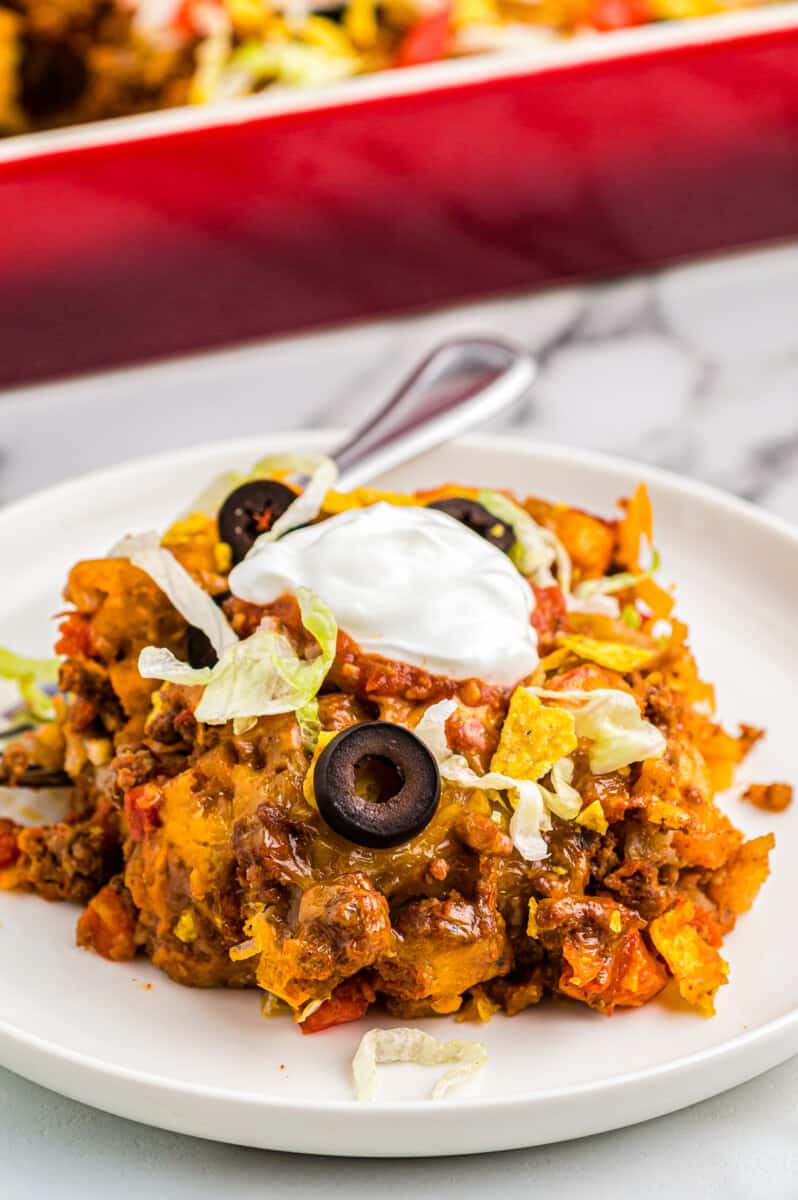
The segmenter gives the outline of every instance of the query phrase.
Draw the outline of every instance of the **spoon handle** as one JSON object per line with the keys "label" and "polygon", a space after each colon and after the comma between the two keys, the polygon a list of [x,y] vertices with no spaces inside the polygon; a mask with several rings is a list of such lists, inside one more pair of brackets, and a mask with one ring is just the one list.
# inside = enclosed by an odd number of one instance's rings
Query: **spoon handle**
{"label": "spoon handle", "polygon": [[378,412],[333,453],[341,474],[336,486],[341,490],[350,490],[499,414],[524,395],[534,380],[537,371],[536,364],[527,351],[503,339],[482,337],[445,340],[426,357]]}

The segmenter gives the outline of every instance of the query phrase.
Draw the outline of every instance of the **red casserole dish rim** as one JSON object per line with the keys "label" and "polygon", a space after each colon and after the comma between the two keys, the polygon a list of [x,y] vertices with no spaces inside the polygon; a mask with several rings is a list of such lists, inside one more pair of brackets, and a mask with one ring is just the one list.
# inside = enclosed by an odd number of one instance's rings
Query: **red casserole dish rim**
{"label": "red casserole dish rim", "polygon": [[0,141],[0,165],[92,147],[114,146],[122,143],[277,118],[287,114],[358,105],[376,100],[451,89],[463,89],[497,80],[553,73],[603,61],[674,52],[693,46],[752,39],[798,28],[798,4],[791,2],[660,23],[543,44],[537,53],[491,52],[411,68],[387,70],[312,89],[274,89],[255,96],[214,104],[178,107],[28,134],[17,134]]}

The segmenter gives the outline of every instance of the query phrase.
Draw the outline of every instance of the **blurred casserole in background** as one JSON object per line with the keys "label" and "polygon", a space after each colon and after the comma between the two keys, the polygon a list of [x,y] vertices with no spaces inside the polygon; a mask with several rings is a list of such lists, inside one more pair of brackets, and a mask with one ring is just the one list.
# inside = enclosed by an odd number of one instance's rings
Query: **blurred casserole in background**
{"label": "blurred casserole in background", "polygon": [[315,86],[369,73],[494,51],[539,55],[555,39],[582,38],[623,28],[763,6],[752,0],[377,0],[274,0],[63,0],[5,0],[0,9],[0,133],[7,135],[184,105],[228,100],[272,89]]}

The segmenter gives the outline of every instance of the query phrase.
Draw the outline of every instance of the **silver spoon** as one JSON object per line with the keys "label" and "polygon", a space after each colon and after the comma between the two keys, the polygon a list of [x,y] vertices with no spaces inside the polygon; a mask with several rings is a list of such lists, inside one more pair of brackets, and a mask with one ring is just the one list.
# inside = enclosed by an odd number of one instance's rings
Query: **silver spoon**
{"label": "silver spoon", "polygon": [[500,414],[527,392],[537,373],[537,365],[526,350],[506,340],[492,337],[463,337],[444,341],[425,358],[377,413],[331,454],[341,473],[335,487],[343,491],[350,490]]}

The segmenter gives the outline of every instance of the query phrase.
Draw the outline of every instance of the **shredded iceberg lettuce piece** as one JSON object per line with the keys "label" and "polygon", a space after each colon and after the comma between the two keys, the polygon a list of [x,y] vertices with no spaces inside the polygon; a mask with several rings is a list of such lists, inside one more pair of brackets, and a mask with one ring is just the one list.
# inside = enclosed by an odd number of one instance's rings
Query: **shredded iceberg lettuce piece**
{"label": "shredded iceberg lettuce piece", "polygon": [[246,80],[247,90],[265,80],[301,87],[311,87],[339,81],[352,75],[358,68],[358,56],[333,53],[323,47],[275,38],[265,40],[253,40],[245,43],[232,54],[226,67],[233,76],[241,76]]}
{"label": "shredded iceberg lettuce piece", "polygon": [[312,753],[317,745],[321,731],[321,725],[319,717],[319,711],[318,700],[314,697],[296,710],[296,718],[305,749]]}
{"label": "shredded iceberg lettuce piece", "polygon": [[38,721],[49,721],[55,717],[55,708],[52,700],[40,685],[57,683],[60,663],[59,658],[40,659],[21,656],[0,646],[0,678],[15,682],[29,713]]}
{"label": "shredded iceberg lettuce piece", "polygon": [[386,1030],[373,1028],[363,1036],[353,1059],[352,1067],[355,1095],[360,1102],[373,1101],[376,1092],[378,1064],[400,1063],[412,1063],[424,1066],[434,1066],[449,1063],[456,1064],[441,1075],[432,1089],[431,1100],[441,1099],[461,1086],[487,1062],[487,1050],[484,1043],[467,1040],[451,1040],[443,1042],[419,1029],[400,1027]]}
{"label": "shredded iceberg lettuce piece", "polygon": [[319,514],[324,498],[337,479],[339,469],[332,459],[324,457],[319,460],[313,471],[309,481],[302,493],[293,501],[270,529],[258,537],[249,551],[247,557],[262,552],[264,548],[291,530],[310,522]]}
{"label": "shredded iceberg lettuce piece", "polygon": [[248,472],[229,470],[214,478],[196,497],[182,515],[187,516],[198,512],[210,517],[215,517],[224,501],[231,492],[243,483],[261,479],[282,478],[293,476],[312,478],[322,464],[330,461],[326,456],[315,454],[300,454],[280,452],[265,456],[257,461]]}
{"label": "shredded iceberg lettuce piece", "polygon": [[616,619],[620,616],[620,606],[615,596],[602,594],[598,592],[585,596],[578,594],[578,588],[582,585],[577,585],[577,589],[566,597],[567,608],[569,612],[576,612],[603,615]]}
{"label": "shredded iceberg lettuce piece", "polygon": [[550,774],[553,789],[548,789],[539,784],[544,795],[548,809],[563,820],[574,820],[581,810],[582,800],[580,793],[571,785],[574,771],[574,765],[572,757],[563,757],[552,768]]}
{"label": "shredded iceberg lettuce piece", "polygon": [[227,496],[236,488],[246,482],[278,476],[303,476],[309,479],[304,489],[277,520],[271,529],[260,535],[250,548],[249,555],[256,554],[291,530],[308,523],[318,516],[325,497],[337,479],[338,467],[329,456],[279,453],[267,456],[255,463],[250,472],[245,474],[234,471],[225,472],[212,481],[195,499],[187,513],[199,512],[215,517]]}
{"label": "shredded iceberg lettuce piece", "polygon": [[189,624],[198,628],[206,635],[219,656],[238,642],[238,638],[222,611],[169,550],[161,545],[158,534],[152,531],[137,535],[129,535],[121,539],[110,551],[109,557],[127,558],[131,563],[146,573],[164,593],[173,605]]}
{"label": "shredded iceberg lettuce piece", "polygon": [[645,759],[658,757],[666,750],[666,742],[661,732],[651,723],[644,719],[634,695],[617,689],[597,689],[592,691],[570,690],[559,691],[533,687],[529,690],[541,698],[578,702],[582,706],[573,712],[577,737],[584,737],[592,741],[589,758],[590,768],[594,774],[605,774]]}
{"label": "shredded iceberg lettuce piece", "polygon": [[478,496],[479,503],[501,521],[512,527],[516,540],[510,552],[511,559],[522,573],[530,578],[539,586],[550,586],[556,583],[550,568],[556,564],[558,571],[557,582],[565,595],[569,595],[571,584],[571,561],[563,545],[553,532],[541,526],[520,506],[499,492],[484,489]]}
{"label": "shredded iceberg lettuce piece", "polygon": [[[586,580],[577,584],[573,590],[575,598],[579,601],[588,601],[595,597],[610,597],[617,592],[633,586],[652,576],[658,571],[661,564],[661,560],[659,552],[656,548],[652,548],[650,565],[644,570],[636,573],[630,572],[623,572],[595,579]],[[580,611],[590,611],[584,608]]]}
{"label": "shredded iceberg lettuce piece", "polygon": [[527,861],[538,861],[546,857],[548,849],[543,833],[551,828],[550,811],[565,819],[573,819],[580,810],[581,796],[570,784],[573,772],[573,762],[565,757],[551,771],[552,790],[535,781],[519,779],[494,771],[479,775],[471,769],[464,757],[451,751],[446,738],[445,723],[458,706],[454,700],[443,700],[429,707],[413,731],[426,745],[436,759],[441,777],[449,782],[468,789],[507,791],[510,806],[514,809],[509,828],[510,836],[517,851]]}
{"label": "shredded iceberg lettuce piece", "polygon": [[307,589],[299,588],[297,594],[303,623],[319,644],[322,653],[312,659],[300,659],[287,636],[270,624],[262,626],[251,635],[227,648],[213,667],[194,669],[163,648],[146,647],[139,656],[139,672],[143,677],[161,679],[184,686],[203,685],[206,689],[195,711],[197,719],[208,724],[221,724],[234,719],[238,732],[245,732],[258,716],[289,712],[301,713],[300,724],[305,721],[305,731],[311,734],[313,711],[309,706],[314,701],[335,656],[337,625],[327,605]]}

